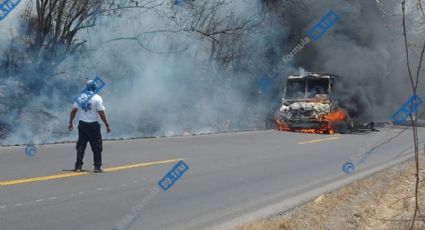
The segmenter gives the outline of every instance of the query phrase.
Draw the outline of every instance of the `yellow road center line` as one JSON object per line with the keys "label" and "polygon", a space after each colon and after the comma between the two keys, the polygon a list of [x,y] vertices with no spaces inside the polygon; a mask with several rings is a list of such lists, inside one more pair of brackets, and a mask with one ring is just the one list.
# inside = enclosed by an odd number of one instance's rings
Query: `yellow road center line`
{"label": "yellow road center line", "polygon": [[321,139],[310,140],[308,141],[298,142],[298,144],[305,144],[314,143],[326,141],[334,140],[342,138],[340,136],[336,136],[336,137],[325,138]]}
{"label": "yellow road center line", "polygon": [[105,167],[104,172],[109,172],[121,170],[134,168],[139,167],[144,167],[161,164],[171,163],[176,162],[182,159],[170,159],[172,160],[167,160],[152,162],[141,163],[128,165],[114,167],[106,168]]}
{"label": "yellow road center line", "polygon": [[[90,173],[88,172],[72,172],[70,173],[65,173],[46,176],[37,177],[20,179],[3,181],[0,181],[0,186],[4,186],[20,184],[36,182],[41,181],[46,181],[50,180],[61,179],[71,177],[76,177],[80,176],[87,175]],[[149,162],[134,164],[120,166],[107,168],[104,168],[104,172],[109,172],[140,167],[144,167],[162,164],[172,163],[180,160],[182,159],[170,159],[172,160],[168,160]]]}
{"label": "yellow road center line", "polygon": [[13,180],[4,181],[0,181],[0,186],[13,185],[27,183],[35,182],[40,181],[45,181],[49,180],[60,179],[70,177],[74,177],[79,176],[86,175],[89,173],[85,172],[80,172],[82,173],[67,173],[54,175],[39,177],[30,178]]}

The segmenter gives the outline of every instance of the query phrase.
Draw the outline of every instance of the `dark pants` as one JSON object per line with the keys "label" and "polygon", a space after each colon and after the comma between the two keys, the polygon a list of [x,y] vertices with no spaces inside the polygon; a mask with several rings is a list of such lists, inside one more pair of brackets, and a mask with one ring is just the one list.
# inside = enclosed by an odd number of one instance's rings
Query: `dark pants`
{"label": "dark pants", "polygon": [[78,130],[79,137],[76,145],[77,153],[77,160],[75,164],[75,168],[80,168],[83,164],[83,160],[87,143],[89,142],[94,155],[94,165],[96,168],[100,168],[102,164],[102,156],[101,154],[103,149],[101,132],[100,128],[100,124],[98,122],[86,123],[88,122],[79,121]]}

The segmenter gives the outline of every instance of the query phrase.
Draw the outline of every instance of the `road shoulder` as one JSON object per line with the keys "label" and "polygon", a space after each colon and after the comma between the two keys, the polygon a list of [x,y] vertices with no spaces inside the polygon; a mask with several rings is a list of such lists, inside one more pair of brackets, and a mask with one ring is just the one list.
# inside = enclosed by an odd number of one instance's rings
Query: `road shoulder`
{"label": "road shoulder", "polygon": [[[366,178],[347,185],[333,192],[325,193],[306,203],[288,212],[279,214],[268,218],[236,226],[233,230],[243,230],[266,229],[270,230],[285,229],[407,229],[411,221],[404,221],[412,219],[414,208],[414,193],[415,169],[413,159],[393,167],[374,174]],[[424,183],[425,171],[425,162],[422,156],[421,161],[419,201],[421,210],[425,208],[425,187]],[[425,221],[418,221],[416,225],[417,229],[425,229]]]}

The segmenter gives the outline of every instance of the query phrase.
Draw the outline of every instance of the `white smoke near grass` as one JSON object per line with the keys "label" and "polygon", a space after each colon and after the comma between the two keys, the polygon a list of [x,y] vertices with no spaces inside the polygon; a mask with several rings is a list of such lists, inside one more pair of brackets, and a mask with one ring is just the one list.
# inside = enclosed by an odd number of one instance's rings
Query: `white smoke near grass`
{"label": "white smoke near grass", "polygon": [[[192,11],[188,6],[174,6],[171,1],[152,10],[139,11],[135,10],[123,11],[120,16],[103,16],[98,19],[96,27],[84,31],[78,38],[87,41],[84,55],[71,55],[59,66],[58,75],[46,80],[40,92],[33,92],[25,87],[25,81],[32,76],[29,72],[23,80],[9,76],[0,82],[0,122],[9,124],[7,136],[1,143],[5,144],[50,142],[76,139],[76,132],[67,133],[68,114],[74,98],[84,86],[86,81],[98,75],[108,84],[100,94],[103,98],[107,108],[106,113],[114,130],[104,138],[127,138],[149,136],[165,136],[256,129],[256,122],[273,113],[280,101],[279,90],[288,74],[302,66],[311,72],[329,72],[343,76],[341,92],[346,108],[362,120],[386,120],[411,94],[406,75],[405,61],[399,16],[390,18],[391,22],[382,20],[380,12],[373,1],[368,2],[338,1],[305,2],[304,6],[268,9],[263,15],[259,10],[261,1],[234,1],[225,1],[216,14],[217,21],[224,19],[229,24],[235,24],[248,18],[259,25],[233,35],[220,35],[219,50],[211,56],[212,38],[190,30],[193,24]],[[269,73],[306,33],[330,9],[334,10],[341,20],[318,41],[308,44],[293,60],[293,66],[289,65],[279,73],[278,78],[272,78],[272,91],[265,94],[259,91],[257,83]],[[215,55],[229,55],[232,61],[224,63]],[[410,5],[410,18],[416,18],[414,6]],[[419,41],[418,33],[412,32],[413,41]],[[30,102],[23,108],[16,105],[23,101]],[[419,96],[425,98],[421,84]],[[398,6],[394,3],[390,9],[396,11]],[[2,44],[10,37],[3,35]]]}
{"label": "white smoke near grass", "polygon": [[[219,127],[224,121],[229,120],[237,121],[244,105],[240,94],[245,90],[237,85],[232,85],[231,79],[238,76],[225,76],[225,72],[220,66],[208,59],[207,53],[201,50],[208,45],[195,34],[174,31],[183,28],[166,28],[167,21],[153,14],[147,13],[142,15],[128,15],[131,19],[142,23],[127,23],[126,17],[120,20],[108,21],[104,24],[113,25],[105,28],[96,29],[95,41],[101,40],[105,41],[93,55],[90,59],[99,60],[93,67],[110,79],[115,77],[110,75],[110,66],[114,60],[105,57],[119,56],[121,65],[126,67],[115,66],[130,72],[120,81],[114,81],[110,83],[104,97],[106,106],[117,137],[131,137],[143,135],[163,136],[180,135],[186,132],[193,133],[221,131]],[[170,32],[147,33],[139,38],[140,42],[154,52],[145,51],[135,40],[116,40],[108,42],[118,37],[132,37],[142,33],[158,30]],[[249,82],[250,79],[240,76],[239,80]],[[107,30],[114,27],[114,31]],[[234,129],[243,128],[233,126]]]}
{"label": "white smoke near grass", "polygon": [[[37,114],[33,119],[20,117],[19,122],[5,121],[13,124],[13,130],[3,142],[3,144],[25,143],[41,143],[47,126],[50,132],[62,134],[57,136],[49,135],[53,141],[75,139],[75,133],[67,133],[68,115],[58,108],[70,108],[74,97],[84,87],[85,81],[98,75],[108,84],[100,94],[104,99],[107,108],[106,113],[114,131],[105,138],[126,138],[148,136],[163,136],[219,132],[246,129],[252,129],[246,120],[252,113],[254,106],[245,98],[251,87],[255,87],[255,76],[247,74],[234,74],[209,57],[210,39],[197,33],[186,31],[187,13],[182,12],[179,24],[170,26],[170,15],[174,16],[178,14],[175,10],[183,11],[187,8],[164,5],[153,11],[147,11],[142,14],[138,11],[125,12],[119,17],[101,17],[96,27],[78,36],[82,40],[86,39],[88,52],[83,59],[79,56],[71,56],[62,63],[58,70],[61,74],[45,82],[51,87],[44,87],[42,92],[33,97],[26,97],[31,101],[27,107],[29,114]],[[244,13],[238,8],[226,5],[218,11],[218,16],[229,14],[231,9],[238,9],[231,13],[236,14]],[[122,39],[136,36],[142,34],[137,41],[133,39]],[[250,14],[254,11],[245,11],[252,18],[259,16]],[[240,1],[237,5],[254,4]],[[38,106],[43,111],[37,111]],[[16,112],[22,115],[26,112]],[[78,126],[74,120],[74,127]]]}

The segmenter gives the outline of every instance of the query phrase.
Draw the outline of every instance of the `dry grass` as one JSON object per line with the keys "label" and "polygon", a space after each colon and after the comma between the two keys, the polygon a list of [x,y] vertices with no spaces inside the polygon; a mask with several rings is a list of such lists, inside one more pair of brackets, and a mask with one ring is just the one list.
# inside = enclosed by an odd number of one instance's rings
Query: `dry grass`
{"label": "dry grass", "polygon": [[[415,179],[414,174],[415,170],[413,160],[387,170],[378,173],[368,178],[355,182],[336,191],[329,193],[323,194],[310,202],[297,208],[288,215],[284,217],[273,217],[266,220],[261,220],[237,226],[233,230],[279,230],[286,229],[290,230],[295,229],[354,229],[407,229],[409,228],[414,209],[414,183]],[[416,222],[415,229],[425,229],[425,170],[421,170],[420,195],[419,202],[423,215],[421,220]],[[424,156],[421,156],[421,169],[425,168]]]}

